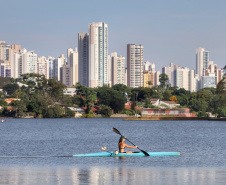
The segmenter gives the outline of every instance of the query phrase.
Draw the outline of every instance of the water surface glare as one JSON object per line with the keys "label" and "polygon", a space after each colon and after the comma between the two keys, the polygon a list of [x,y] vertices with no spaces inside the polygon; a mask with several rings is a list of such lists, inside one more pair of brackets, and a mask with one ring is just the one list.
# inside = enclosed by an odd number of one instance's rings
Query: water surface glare
{"label": "water surface glare", "polygon": [[[0,184],[78,184],[188,184],[225,184],[226,180],[226,122],[220,121],[124,121],[121,119],[6,119],[8,120],[0,125]],[[116,133],[112,132],[112,127],[116,128],[131,141],[147,152],[181,152],[181,156],[155,157],[128,157],[124,158],[112,157],[72,157],[73,154],[92,153],[101,152],[101,147],[106,146],[109,151],[113,151],[117,149],[117,144],[119,137]]]}

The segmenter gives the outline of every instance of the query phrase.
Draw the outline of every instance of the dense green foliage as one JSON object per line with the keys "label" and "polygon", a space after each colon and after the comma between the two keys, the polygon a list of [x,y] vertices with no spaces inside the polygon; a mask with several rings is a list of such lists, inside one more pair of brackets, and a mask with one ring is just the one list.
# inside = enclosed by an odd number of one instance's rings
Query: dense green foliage
{"label": "dense green foliage", "polygon": [[[25,74],[20,78],[16,79],[6,78],[0,78],[3,92],[0,92],[0,106],[3,107],[0,112],[2,116],[19,117],[23,117],[32,116],[38,118],[64,118],[74,117],[75,113],[67,107],[84,107],[85,111],[84,117],[92,117],[96,114],[100,114],[104,117],[110,117],[114,113],[119,113],[131,115],[134,115],[137,110],[135,107],[148,108],[155,108],[151,103],[151,99],[158,99],[166,101],[174,100],[183,107],[189,108],[199,116],[207,116],[208,112],[220,117],[226,117],[226,77],[218,83],[217,88],[208,88],[202,89],[197,92],[191,92],[182,88],[166,86],[167,76],[162,74],[161,79],[161,85],[150,88],[144,87],[134,88],[130,88],[122,84],[115,85],[111,88],[105,85],[97,88],[88,88],[78,83],[76,84],[77,94],[76,96],[63,95],[63,91],[66,87],[65,85],[53,79],[46,79],[43,75],[33,74]],[[16,98],[8,105],[4,100],[8,98]],[[129,105],[129,109],[125,109],[125,102],[131,102]],[[24,85],[19,87],[15,82],[19,82]]]}

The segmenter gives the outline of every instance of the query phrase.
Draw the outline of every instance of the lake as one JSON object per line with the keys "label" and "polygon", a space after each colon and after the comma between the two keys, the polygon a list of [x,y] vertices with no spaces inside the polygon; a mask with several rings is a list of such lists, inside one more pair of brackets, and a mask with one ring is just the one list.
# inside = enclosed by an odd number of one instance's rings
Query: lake
{"label": "lake", "polygon": [[[226,180],[226,121],[124,121],[121,119],[97,119],[6,119],[7,121],[0,124],[0,183],[5,185],[14,184],[92,184],[182,184],[225,184]],[[114,157],[71,157],[75,154],[92,153],[101,152],[101,147],[106,146],[109,151],[117,150],[117,144],[120,136],[111,131],[113,127],[117,128],[121,133],[134,143],[141,149],[148,152],[181,152],[181,156],[149,157],[126,157],[122,158]],[[138,149],[132,149],[134,152]]]}

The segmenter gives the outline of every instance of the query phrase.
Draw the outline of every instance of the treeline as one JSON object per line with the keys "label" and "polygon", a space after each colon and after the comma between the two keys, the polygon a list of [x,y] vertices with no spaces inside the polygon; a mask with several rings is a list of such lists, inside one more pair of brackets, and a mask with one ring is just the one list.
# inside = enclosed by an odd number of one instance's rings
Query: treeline
{"label": "treeline", "polygon": [[[226,77],[217,85],[217,88],[208,88],[200,90],[197,92],[191,92],[184,89],[179,89],[176,87],[170,87],[166,85],[167,76],[163,75],[160,79],[161,85],[150,88],[141,87],[137,88],[130,88],[122,84],[115,85],[111,88],[105,85],[97,88],[89,88],[77,83],[76,85],[77,95],[75,96],[64,95],[63,90],[67,87],[54,79],[46,79],[44,75],[32,74],[25,74],[20,78],[16,79],[8,78],[0,78],[0,86],[3,90],[0,94],[0,106],[4,107],[0,110],[1,116],[20,117],[32,116],[36,118],[67,118],[74,117],[74,112],[67,107],[85,107],[85,113],[82,117],[94,117],[93,109],[104,117],[108,117],[115,113],[121,113],[131,115],[135,115],[135,106],[147,108],[156,108],[151,103],[151,99],[158,99],[168,101],[174,101],[178,103],[183,107],[189,108],[200,117],[207,116],[207,111],[217,116],[226,116]],[[128,101],[132,101],[131,109],[125,109],[125,103]],[[9,105],[4,101],[7,98],[14,98],[18,100],[12,101]],[[19,87],[16,82],[20,82],[23,86]],[[12,108],[8,109],[10,105]]]}

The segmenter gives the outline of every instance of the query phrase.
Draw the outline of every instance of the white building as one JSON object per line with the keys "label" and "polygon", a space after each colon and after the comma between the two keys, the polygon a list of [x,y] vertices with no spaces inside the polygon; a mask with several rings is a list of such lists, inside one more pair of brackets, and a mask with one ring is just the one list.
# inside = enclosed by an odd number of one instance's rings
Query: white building
{"label": "white building", "polygon": [[112,82],[112,86],[116,84],[122,84],[126,85],[125,76],[125,57],[121,56],[118,56],[116,52],[115,52],[111,54],[111,58],[112,60],[111,64],[112,62],[111,68],[112,70],[111,71],[112,77],[111,75]]}
{"label": "white building", "polygon": [[209,53],[207,50],[206,52],[204,48],[198,48],[196,51],[196,75],[197,73],[200,80],[201,78],[204,74],[204,72],[203,71],[208,68],[209,60]]}
{"label": "white building", "polygon": [[138,87],[142,87],[143,85],[143,46],[139,45],[132,44],[128,44],[127,47],[127,83],[128,87],[134,87],[132,88]]}
{"label": "white building", "polygon": [[47,58],[43,56],[38,58],[37,67],[37,73],[41,75],[44,75],[45,77],[45,78],[49,79],[49,62]]}
{"label": "white building", "polygon": [[153,63],[148,62],[150,61],[146,61],[144,64],[144,71],[148,71],[152,73],[155,73],[155,64]]}
{"label": "white building", "polygon": [[89,87],[94,87],[103,86],[103,84],[108,84],[108,73],[107,75],[108,69],[108,27],[106,23],[102,22],[97,22],[99,23],[93,23],[89,24]]}
{"label": "white building", "polygon": [[112,62],[111,55],[108,55],[108,81],[109,87],[112,87]]}
{"label": "white building", "polygon": [[216,76],[213,74],[209,74],[209,76],[202,76],[201,79],[201,89],[204,88],[216,88],[216,84],[217,86],[216,81]]}
{"label": "white building", "polygon": [[22,72],[23,74],[28,73],[37,73],[37,54],[34,53],[34,51],[27,51],[29,52],[25,52],[22,57]]}
{"label": "white building", "polygon": [[160,85],[159,79],[160,71],[156,71],[155,74],[155,79],[154,77],[155,81],[154,86]]}
{"label": "white building", "polygon": [[74,52],[73,49],[69,48],[71,49],[68,49],[67,60],[68,65],[72,68],[72,84],[75,85],[78,81],[78,52],[76,47]]}
{"label": "white building", "polygon": [[48,55],[47,60],[49,64],[49,79],[52,79],[54,76],[54,59],[56,58],[49,56]]}
{"label": "white building", "polygon": [[9,60],[10,56],[8,55],[10,55],[11,45],[5,43],[5,41],[0,41],[0,60],[4,61],[5,60]]}
{"label": "white building", "polygon": [[196,91],[196,85],[195,81],[194,70],[190,70],[189,68],[185,67],[183,68],[179,67],[175,69],[173,75],[174,73],[174,86],[177,86],[179,88],[184,88],[186,90],[192,91],[192,92]]}
{"label": "white building", "polygon": [[65,62],[64,63],[65,58],[64,60],[64,55],[62,54],[61,56],[53,60],[53,74],[52,78],[57,79],[55,80],[60,81],[61,79],[61,75],[60,70],[63,66]]}
{"label": "white building", "polygon": [[173,64],[173,61],[172,63],[171,61],[170,66],[164,67],[162,67],[162,73],[168,74],[167,75],[169,79],[167,83],[168,84],[172,86],[172,87],[177,85],[174,84],[175,81],[174,76],[174,70],[178,68],[178,66]]}

